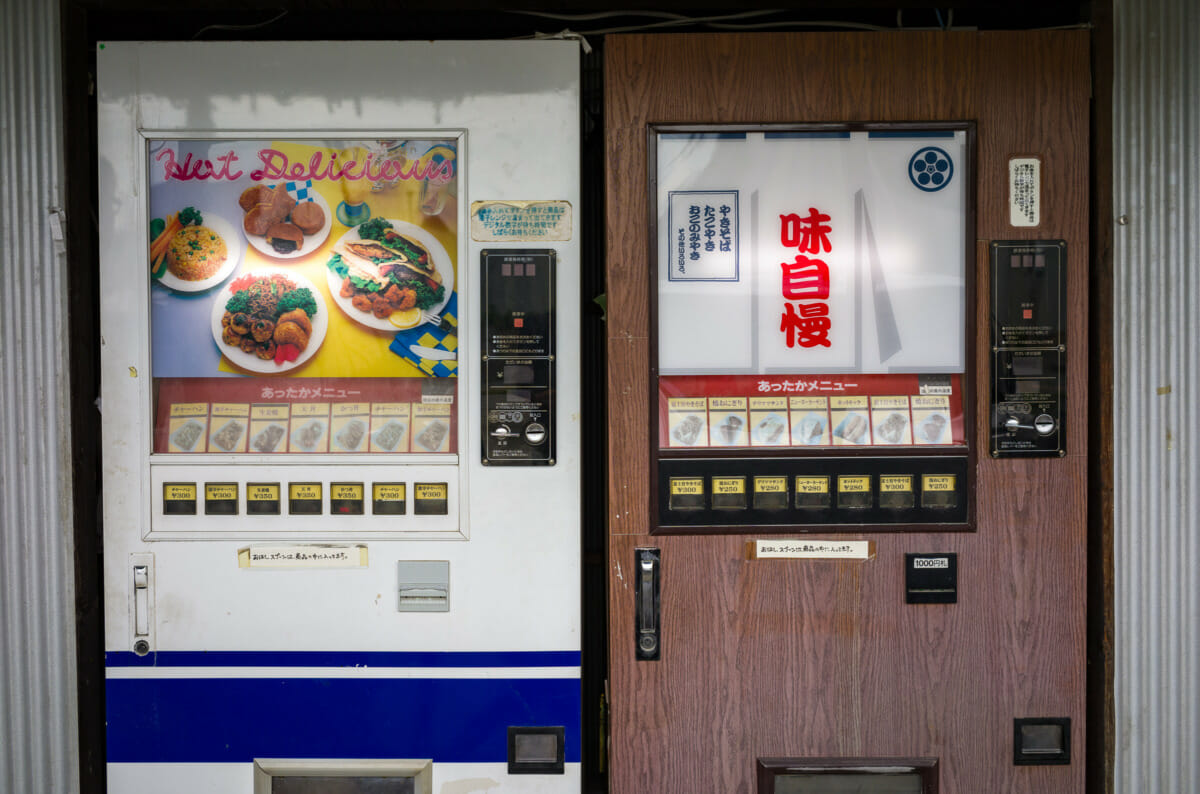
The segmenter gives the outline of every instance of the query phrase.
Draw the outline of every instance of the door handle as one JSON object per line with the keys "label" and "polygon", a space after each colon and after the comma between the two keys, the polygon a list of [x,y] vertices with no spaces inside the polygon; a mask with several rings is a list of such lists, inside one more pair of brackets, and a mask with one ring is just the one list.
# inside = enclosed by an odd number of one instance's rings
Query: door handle
{"label": "door handle", "polygon": [[661,653],[661,626],[660,603],[661,554],[657,548],[637,548],[635,552],[636,585],[635,590],[635,626],[636,658],[640,660],[659,660]]}
{"label": "door handle", "polygon": [[130,618],[130,637],[134,652],[141,657],[149,653],[154,638],[153,593],[155,578],[154,574],[153,555],[148,553],[130,554],[128,572],[131,587]]}
{"label": "door handle", "polygon": [[134,637],[145,637],[149,635],[149,567],[145,565],[133,565],[134,609]]}

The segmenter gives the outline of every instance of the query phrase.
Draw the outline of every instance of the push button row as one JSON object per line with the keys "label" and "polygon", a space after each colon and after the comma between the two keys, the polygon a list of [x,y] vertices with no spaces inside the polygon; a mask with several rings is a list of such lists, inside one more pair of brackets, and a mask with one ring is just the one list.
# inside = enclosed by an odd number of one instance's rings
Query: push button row
{"label": "push button row", "polygon": [[878,507],[887,510],[907,510],[916,507],[919,492],[921,508],[950,509],[958,506],[957,478],[952,474],[848,474],[844,475],[799,475],[792,477],[773,475],[744,475],[670,478],[669,510],[674,511],[708,510],[708,498],[711,493],[711,509],[716,511],[757,510],[787,510],[789,505],[798,510],[825,510],[834,507],[845,510],[863,510],[875,507],[878,493]]}
{"label": "push button row", "polygon": [[[236,482],[205,482],[202,488],[195,482],[169,482],[163,484],[163,514],[172,516],[197,515],[202,500],[204,515],[217,516],[239,515],[241,484]],[[280,482],[249,482],[244,484],[245,496],[244,511],[247,516],[281,516],[285,491]],[[288,482],[286,486],[287,515],[325,515],[325,484],[320,482]],[[363,482],[333,482],[328,484],[328,515],[365,515],[367,488]],[[372,515],[406,515],[408,486],[405,482],[377,482],[370,485],[370,511]],[[449,488],[446,482],[412,483],[413,515],[447,515],[449,510]]]}

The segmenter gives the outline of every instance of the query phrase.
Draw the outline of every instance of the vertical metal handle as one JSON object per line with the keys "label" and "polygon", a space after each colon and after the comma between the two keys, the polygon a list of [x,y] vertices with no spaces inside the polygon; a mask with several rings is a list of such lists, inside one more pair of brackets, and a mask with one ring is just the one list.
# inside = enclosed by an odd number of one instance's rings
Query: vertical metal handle
{"label": "vertical metal handle", "polygon": [[144,637],[149,635],[149,569],[147,565],[134,565],[133,570],[134,616],[134,637]]}
{"label": "vertical metal handle", "polygon": [[148,553],[130,554],[128,570],[130,578],[130,639],[134,653],[144,655],[150,652],[154,636],[153,596],[154,580],[153,555]]}
{"label": "vertical metal handle", "polygon": [[635,548],[635,569],[636,575],[635,598],[635,627],[636,657],[641,660],[656,660],[660,658],[661,652],[660,580],[661,576],[661,551],[655,548]]}

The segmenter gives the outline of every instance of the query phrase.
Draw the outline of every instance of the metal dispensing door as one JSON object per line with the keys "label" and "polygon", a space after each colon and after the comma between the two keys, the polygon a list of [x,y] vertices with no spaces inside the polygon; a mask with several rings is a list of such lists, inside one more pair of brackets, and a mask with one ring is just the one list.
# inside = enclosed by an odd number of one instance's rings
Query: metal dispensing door
{"label": "metal dispensing door", "polygon": [[98,49],[106,682],[108,779],[110,792],[289,792],[578,791],[580,786],[579,474],[578,265],[578,52],[574,42],[103,44]]}
{"label": "metal dispensing door", "polygon": [[1083,790],[1086,440],[1085,428],[1089,67],[1086,32],[620,36],[606,41],[608,179],[610,776],[613,792],[1027,792]]}

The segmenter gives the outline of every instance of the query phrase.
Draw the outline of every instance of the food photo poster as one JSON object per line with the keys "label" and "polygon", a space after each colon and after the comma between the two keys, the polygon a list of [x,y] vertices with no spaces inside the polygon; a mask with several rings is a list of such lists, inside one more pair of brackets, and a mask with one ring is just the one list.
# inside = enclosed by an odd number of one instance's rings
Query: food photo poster
{"label": "food photo poster", "polygon": [[148,147],[149,199],[148,228],[153,373],[156,378],[240,377],[369,378],[453,376],[457,334],[458,170],[457,137],[414,140],[152,140]]}

